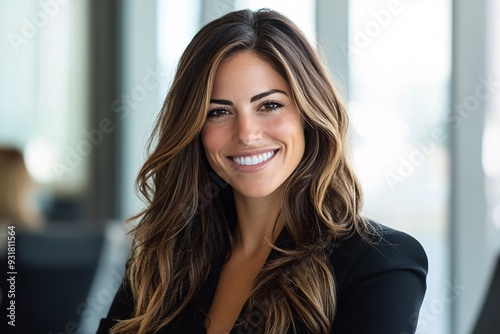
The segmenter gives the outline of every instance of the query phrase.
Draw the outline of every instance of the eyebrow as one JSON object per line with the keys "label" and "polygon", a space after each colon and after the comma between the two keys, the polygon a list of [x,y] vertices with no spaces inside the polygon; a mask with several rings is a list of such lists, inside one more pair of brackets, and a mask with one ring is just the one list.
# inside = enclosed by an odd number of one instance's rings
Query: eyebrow
{"label": "eyebrow", "polygon": [[[251,96],[250,102],[254,102],[264,98],[272,94],[277,93],[281,93],[285,95],[288,95],[284,91],[277,89],[273,89],[256,95],[252,97]],[[233,102],[229,100],[221,99],[212,99],[211,98],[210,103],[218,104],[227,105],[233,106]]]}

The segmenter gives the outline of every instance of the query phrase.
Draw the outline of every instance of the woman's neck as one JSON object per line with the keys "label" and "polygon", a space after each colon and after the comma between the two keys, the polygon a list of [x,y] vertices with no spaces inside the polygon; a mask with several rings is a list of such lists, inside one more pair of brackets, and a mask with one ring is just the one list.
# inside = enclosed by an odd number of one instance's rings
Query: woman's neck
{"label": "woman's neck", "polygon": [[281,195],[279,191],[277,191],[264,198],[248,198],[235,193],[235,200],[238,222],[235,237],[235,242],[233,251],[237,250],[250,255],[260,251],[263,247],[268,248],[267,240],[273,244],[283,228],[284,224],[283,220],[279,216],[281,205]]}

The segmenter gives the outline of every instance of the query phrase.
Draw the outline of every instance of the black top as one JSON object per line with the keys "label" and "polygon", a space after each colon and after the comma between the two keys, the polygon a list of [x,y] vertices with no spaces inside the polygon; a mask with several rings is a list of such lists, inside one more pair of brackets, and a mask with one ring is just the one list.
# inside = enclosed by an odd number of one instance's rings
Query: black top
{"label": "black top", "polygon": [[[405,233],[377,224],[373,223],[380,231],[381,236],[371,237],[371,242],[367,242],[357,233],[334,246],[329,257],[336,281],[337,309],[332,333],[339,334],[406,334],[415,333],[419,311],[426,289],[426,279],[428,263],[426,255],[420,243]],[[180,317],[167,327],[162,330],[161,334],[174,333],[205,334],[204,314],[208,313],[216,288],[222,265],[222,259],[212,270],[199,295]],[[107,333],[115,323],[115,319],[129,318],[134,307],[131,293],[126,284],[122,284],[115,297],[107,317],[101,321],[97,334]],[[293,241],[285,227],[276,241],[277,247],[288,248],[293,247]],[[252,333],[251,328],[235,328],[230,333]],[[301,323],[295,322],[298,333],[310,333]],[[254,310],[250,324],[258,322],[259,310]],[[278,252],[272,249],[268,260],[278,256]]]}

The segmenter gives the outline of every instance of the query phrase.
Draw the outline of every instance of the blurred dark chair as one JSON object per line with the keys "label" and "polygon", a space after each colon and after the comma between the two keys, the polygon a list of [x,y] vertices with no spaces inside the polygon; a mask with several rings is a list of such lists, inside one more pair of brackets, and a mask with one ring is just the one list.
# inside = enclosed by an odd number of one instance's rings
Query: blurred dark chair
{"label": "blurred dark chair", "polygon": [[[74,224],[48,224],[46,228],[40,231],[20,232],[16,235],[16,324],[15,333],[66,333],[69,327],[76,331],[82,313],[78,309],[79,305],[86,302],[87,296],[94,277],[104,238],[101,230]],[[2,304],[6,304],[3,298]]]}
{"label": "blurred dark chair", "polygon": [[474,329],[473,334],[496,334],[500,333],[500,255],[497,259],[496,267],[481,311]]}

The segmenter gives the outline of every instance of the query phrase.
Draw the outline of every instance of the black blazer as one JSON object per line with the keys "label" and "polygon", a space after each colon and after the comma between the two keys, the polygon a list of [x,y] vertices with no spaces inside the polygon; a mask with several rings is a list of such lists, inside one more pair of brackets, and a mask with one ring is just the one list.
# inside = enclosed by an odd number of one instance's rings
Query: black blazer
{"label": "black blazer", "polygon": [[[426,254],[418,241],[405,233],[374,223],[373,224],[380,232],[381,238],[377,236],[371,237],[371,242],[367,242],[357,233],[334,246],[329,257],[336,281],[337,309],[332,334],[404,334],[415,333],[419,311],[426,289],[426,278],[428,264]],[[199,295],[181,316],[160,332],[161,334],[174,333],[205,334],[204,316],[208,311],[215,292],[222,264],[220,260],[209,273],[209,278],[201,290]],[[107,317],[101,320],[97,334],[107,333],[115,323],[115,319],[130,318],[134,305],[131,293],[126,284],[122,284],[116,295]],[[290,249],[294,243],[285,227],[275,243],[279,247]],[[253,310],[249,328],[235,327],[230,333],[252,333],[252,324],[257,324],[261,310]],[[310,333],[303,325],[296,321],[294,323],[298,333]],[[277,252],[272,249],[268,261],[278,256]]]}

